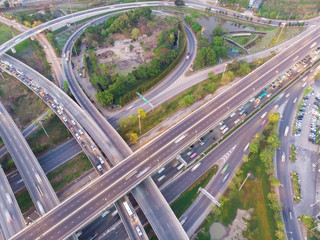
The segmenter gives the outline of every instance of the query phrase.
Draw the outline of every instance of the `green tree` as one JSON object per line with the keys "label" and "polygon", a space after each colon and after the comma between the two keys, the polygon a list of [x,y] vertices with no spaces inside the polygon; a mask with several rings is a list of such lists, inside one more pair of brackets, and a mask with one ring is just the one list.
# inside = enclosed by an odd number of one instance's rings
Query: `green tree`
{"label": "green tree", "polygon": [[215,37],[219,36],[220,38],[223,34],[223,29],[219,26],[218,26],[214,28],[211,34],[211,36],[210,34],[212,41]]}
{"label": "green tree", "polygon": [[227,71],[223,76],[221,80],[221,84],[223,85],[227,84],[235,78],[235,76],[233,72],[231,71]]}
{"label": "green tree", "polygon": [[223,38],[219,36],[217,36],[213,38],[212,45],[217,46],[223,46],[226,42],[227,41]]}
{"label": "green tree", "polygon": [[133,28],[131,33],[131,37],[135,40],[137,40],[139,36],[139,29],[137,28]]}
{"label": "green tree", "polygon": [[277,13],[274,11],[270,13],[270,18],[275,19],[277,17]]}
{"label": "green tree", "polygon": [[97,100],[102,106],[106,106],[111,104],[113,101],[113,95],[107,90],[103,90],[105,91],[98,91],[95,95],[95,96]]}
{"label": "green tree", "polygon": [[194,96],[192,95],[186,95],[183,99],[183,101],[186,107],[187,106],[191,106],[194,102]]}
{"label": "green tree", "polygon": [[280,120],[280,115],[277,111],[276,113],[270,113],[268,116],[268,118],[271,123],[275,123],[278,122],[279,118]]}
{"label": "green tree", "polygon": [[140,115],[140,118],[143,119],[146,117],[146,111],[145,113],[144,109],[140,108],[142,109],[138,109],[137,112],[137,114]]}
{"label": "green tree", "polygon": [[63,88],[66,93],[68,93],[69,89],[69,85],[67,81],[65,80],[63,83]]}
{"label": "green tree", "polygon": [[176,0],[174,1],[176,6],[184,6],[185,4],[184,0]]}
{"label": "green tree", "polygon": [[136,144],[138,139],[139,138],[137,133],[131,131],[127,133],[126,136],[128,139],[129,144]]}
{"label": "green tree", "polygon": [[251,70],[250,67],[249,63],[244,63],[240,64],[240,66],[237,72],[237,74],[243,76],[249,74]]}
{"label": "green tree", "polygon": [[258,141],[259,140],[256,139],[252,140],[251,144],[249,146],[249,151],[252,153],[258,153],[259,149]]}

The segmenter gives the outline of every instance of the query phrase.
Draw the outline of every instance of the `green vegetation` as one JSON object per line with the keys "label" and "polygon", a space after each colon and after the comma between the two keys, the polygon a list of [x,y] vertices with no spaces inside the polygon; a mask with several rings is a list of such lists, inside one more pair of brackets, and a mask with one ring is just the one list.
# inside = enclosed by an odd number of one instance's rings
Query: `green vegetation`
{"label": "green vegetation", "polygon": [[49,63],[47,61],[42,47],[39,43],[39,42],[35,40],[28,39],[23,41],[15,46],[16,52],[16,53],[9,52],[9,54],[23,62],[27,65],[31,67],[46,77],[52,80],[51,71],[51,67]]}
{"label": "green vegetation", "polygon": [[20,208],[22,213],[23,213],[30,209],[33,205],[32,199],[31,198],[27,190],[25,189],[22,190],[16,193],[15,194],[16,199],[18,204]]}
{"label": "green vegetation", "polygon": [[58,191],[74,180],[78,178],[84,173],[92,168],[92,164],[91,163],[85,154],[86,153],[82,153],[80,154],[51,172],[47,174],[47,176],[53,188],[56,192]]}
{"label": "green vegetation", "polygon": [[296,158],[297,150],[295,146],[293,145],[291,145],[291,156],[290,154],[291,158],[291,162],[295,162]]}
{"label": "green vegetation", "polygon": [[293,182],[294,194],[294,198],[296,202],[300,202],[301,200],[301,194],[300,190],[299,177],[296,172],[291,172],[292,182]]}
{"label": "green vegetation", "polygon": [[[201,83],[194,86],[190,89],[182,93],[173,99],[163,104],[159,107],[155,108],[154,111],[148,113],[145,119],[141,119],[142,131],[142,135],[159,124],[165,119],[169,116],[181,109],[186,107],[193,101],[197,101],[203,98],[210,93],[214,93],[219,86],[223,85],[228,83],[236,77],[234,76],[242,76],[251,71],[262,64],[264,60],[260,59],[249,64],[245,62],[234,59],[234,61],[227,65],[228,72],[224,74],[222,79],[222,74],[216,75],[212,72],[208,74],[209,78]],[[120,136],[121,135],[128,143],[130,138],[130,134],[133,133],[140,135],[140,133],[137,116],[135,115],[131,115],[125,118],[121,118],[118,123]]]}
{"label": "green vegetation", "polygon": [[243,12],[244,11],[248,8],[249,2],[249,0],[219,0],[220,4],[224,4],[222,5],[225,6],[233,10],[239,11]]}
{"label": "green vegetation", "polygon": [[225,36],[228,38],[236,42],[242,46],[243,46],[252,40],[257,36],[256,34],[252,34],[249,36]]}
{"label": "green vegetation", "polygon": [[295,28],[289,27],[285,27],[283,28],[279,28],[277,32],[272,39],[268,46],[269,47],[273,46],[279,43],[289,39],[298,34],[302,32],[304,29],[303,27]]}
{"label": "green vegetation", "polygon": [[[221,205],[220,208],[214,207],[213,211],[206,219],[202,226],[205,231],[198,234],[197,239],[210,239],[209,229],[211,224],[218,221],[226,226],[232,223],[237,214],[237,209],[252,210],[250,219],[247,222],[247,229],[243,232],[243,236],[248,239],[285,239],[284,226],[281,220],[281,214],[282,208],[274,189],[275,187],[279,186],[279,182],[273,174],[274,168],[272,161],[274,153],[279,144],[277,122],[279,119],[279,113],[269,115],[269,122],[261,134],[257,134],[255,139],[252,142],[249,148],[249,155],[244,157],[243,163],[240,169],[236,169],[234,177],[231,182],[229,187],[224,195],[220,197],[219,201]],[[238,189],[250,172],[250,177],[244,185],[240,192]]]}
{"label": "green vegetation", "polygon": [[10,27],[7,26],[7,25],[0,23],[0,44],[2,44],[9,40],[13,37],[17,35],[18,32],[14,29]]}
{"label": "green vegetation", "polygon": [[258,16],[262,16],[267,18],[282,19],[302,19],[316,17],[319,12],[315,11],[320,9],[320,1],[308,0],[299,1],[293,0],[267,0],[269,1],[264,1],[262,6],[259,11]]}
{"label": "green vegetation", "polygon": [[212,66],[216,64],[219,60],[219,59],[227,57],[227,50],[225,46],[226,40],[222,38],[223,32],[222,28],[218,27],[214,28],[211,37],[212,42],[210,44],[209,38],[201,35],[200,31],[203,30],[201,26],[198,22],[194,21],[192,17],[186,16],[184,20],[190,25],[193,30],[197,35],[198,41],[198,46],[197,56],[195,62],[195,66],[192,67],[196,70],[208,66]]}
{"label": "green vegetation", "polygon": [[198,191],[199,187],[200,187],[204,188],[209,182],[212,178],[217,172],[218,170],[218,166],[214,165],[194,183],[187,189],[172,203],[170,205],[173,211],[177,217],[178,218],[183,214],[197,197],[199,195]]}
{"label": "green vegetation", "polygon": [[69,131],[58,117],[54,114],[51,115],[51,116],[46,119],[43,123],[43,125],[49,136],[49,139],[46,135],[42,128],[40,128],[27,137],[27,141],[29,145],[32,149],[36,156],[38,156],[48,150],[53,148],[64,141],[72,135]]}
{"label": "green vegetation", "polygon": [[315,80],[318,81],[320,80],[320,73],[317,73],[314,77]]}
{"label": "green vegetation", "polygon": [[0,91],[1,93],[0,98],[7,110],[15,121],[17,125],[20,129],[23,129],[33,122],[33,120],[37,118],[37,116],[43,114],[45,111],[47,106],[43,101],[28,88],[22,83],[14,77],[6,73],[2,73],[6,81],[5,81],[0,77],[1,81],[0,82]]}
{"label": "green vegetation", "polygon": [[16,167],[13,160],[9,154],[7,154],[7,156],[6,154],[2,160],[1,158],[1,166],[6,173],[8,173],[16,169]]}
{"label": "green vegetation", "polygon": [[[96,97],[97,101],[104,106],[110,105],[114,103],[124,105],[136,97],[136,92],[143,93],[149,89],[165,77],[176,65],[180,60],[184,53],[186,45],[185,33],[182,24],[175,19],[171,18],[161,18],[151,14],[151,8],[138,8],[131,11],[115,15],[99,25],[86,28],[84,34],[90,50],[87,51],[84,64],[88,70],[88,74],[92,83],[98,90]],[[110,44],[114,44],[113,34],[119,34],[130,35],[136,39],[141,31],[141,23],[147,27],[143,29],[150,37],[153,33],[154,29],[158,27],[162,30],[164,25],[167,28],[161,32],[157,37],[156,49],[153,49],[154,56],[149,63],[145,63],[139,66],[134,70],[126,75],[116,72],[113,64],[98,64],[98,57],[95,50],[91,47],[96,47],[102,45],[106,42]],[[147,51],[150,49],[140,40],[140,45]],[[178,45],[177,49],[174,48]]]}
{"label": "green vegetation", "polygon": [[15,11],[8,14],[7,16],[10,18],[14,18],[19,22],[23,24],[28,27],[32,28],[36,26],[41,24],[41,23],[49,21],[53,19],[53,13],[49,8],[45,8],[44,10],[44,14],[41,13],[36,10],[35,10]]}
{"label": "green vegetation", "polygon": [[311,216],[305,215],[300,215],[299,218],[303,224],[304,224],[307,229],[307,234],[308,240],[315,240],[320,239],[320,233],[317,229],[317,221],[313,218]]}

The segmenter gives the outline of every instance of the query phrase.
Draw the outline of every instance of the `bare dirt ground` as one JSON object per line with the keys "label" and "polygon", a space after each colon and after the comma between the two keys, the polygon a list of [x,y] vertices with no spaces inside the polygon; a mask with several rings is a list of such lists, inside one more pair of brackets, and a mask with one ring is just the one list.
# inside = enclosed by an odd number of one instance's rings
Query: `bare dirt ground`
{"label": "bare dirt ground", "polygon": [[252,211],[252,209],[246,210],[242,210],[238,209],[237,211],[237,215],[231,226],[228,226],[227,235],[224,239],[225,240],[243,240],[247,239],[243,237],[242,234],[243,231],[246,230],[247,226],[247,222],[244,220],[248,220],[250,219],[250,215]]}

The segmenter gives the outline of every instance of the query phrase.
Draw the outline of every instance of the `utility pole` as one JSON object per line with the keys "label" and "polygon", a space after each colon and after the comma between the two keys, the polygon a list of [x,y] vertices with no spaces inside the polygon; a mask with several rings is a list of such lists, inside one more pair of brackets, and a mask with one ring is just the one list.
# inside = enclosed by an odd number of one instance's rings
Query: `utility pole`
{"label": "utility pole", "polygon": [[49,138],[49,136],[43,125],[41,120],[40,119],[39,123],[43,129],[48,138]]}
{"label": "utility pole", "polygon": [[238,191],[240,191],[247,180],[250,175],[250,173],[248,173],[247,176],[241,185]]}
{"label": "utility pole", "polygon": [[140,134],[141,136],[141,117],[142,116],[138,115],[139,123]]}

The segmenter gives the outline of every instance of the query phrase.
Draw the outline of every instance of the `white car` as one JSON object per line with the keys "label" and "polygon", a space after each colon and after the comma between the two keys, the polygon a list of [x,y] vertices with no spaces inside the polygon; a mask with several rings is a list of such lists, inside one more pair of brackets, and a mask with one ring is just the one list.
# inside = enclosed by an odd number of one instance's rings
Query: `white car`
{"label": "white car", "polygon": [[97,166],[98,171],[102,171],[102,168],[100,164],[98,165]]}
{"label": "white car", "polygon": [[96,150],[95,146],[91,145],[91,149],[94,151]]}
{"label": "white car", "polygon": [[102,158],[103,157],[98,156],[97,157],[102,165],[103,163],[104,165],[104,162]]}
{"label": "white car", "polygon": [[81,135],[85,134],[84,133],[81,129],[78,130],[80,134]]}
{"label": "white car", "polygon": [[63,121],[66,122],[67,122],[67,118],[65,117],[63,117]]}
{"label": "white car", "polygon": [[76,125],[76,122],[73,120],[71,120],[71,123],[74,125]]}
{"label": "white car", "polygon": [[77,132],[75,135],[78,140],[80,139],[80,136]]}

